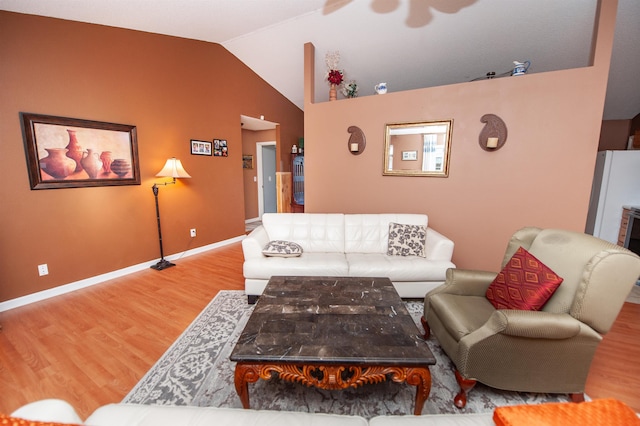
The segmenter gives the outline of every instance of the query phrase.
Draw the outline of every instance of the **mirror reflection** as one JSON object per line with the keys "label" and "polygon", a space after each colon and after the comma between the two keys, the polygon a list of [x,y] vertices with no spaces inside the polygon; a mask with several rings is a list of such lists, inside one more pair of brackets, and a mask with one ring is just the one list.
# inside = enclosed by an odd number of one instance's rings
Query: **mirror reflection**
{"label": "mirror reflection", "polygon": [[384,164],[383,175],[418,176],[426,176],[447,177],[448,173],[452,120],[422,122],[386,124],[384,151]]}

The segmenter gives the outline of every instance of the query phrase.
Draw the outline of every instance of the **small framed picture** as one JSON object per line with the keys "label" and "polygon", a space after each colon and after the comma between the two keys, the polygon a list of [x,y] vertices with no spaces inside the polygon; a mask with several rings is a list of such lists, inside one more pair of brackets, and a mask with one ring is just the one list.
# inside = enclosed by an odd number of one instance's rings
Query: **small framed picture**
{"label": "small framed picture", "polygon": [[417,151],[402,151],[402,160],[405,161],[413,161],[417,160]]}
{"label": "small framed picture", "polygon": [[227,140],[219,139],[215,139],[213,140],[214,148],[214,156],[228,157],[228,151]]}
{"label": "small framed picture", "polygon": [[243,169],[253,169],[253,155],[243,155]]}
{"label": "small framed picture", "polygon": [[190,140],[191,146],[191,155],[203,155],[212,156],[213,154],[212,146],[212,142],[196,140]]}

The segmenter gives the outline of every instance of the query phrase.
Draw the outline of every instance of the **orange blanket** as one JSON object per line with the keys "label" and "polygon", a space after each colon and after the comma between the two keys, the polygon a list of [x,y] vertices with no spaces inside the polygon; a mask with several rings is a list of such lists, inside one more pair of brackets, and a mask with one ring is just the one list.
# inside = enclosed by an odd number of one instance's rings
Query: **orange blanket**
{"label": "orange blanket", "polygon": [[497,426],[537,426],[594,425],[603,426],[640,425],[640,419],[632,409],[620,401],[613,399],[601,399],[588,402],[576,403],[550,403],[535,405],[528,405],[508,406],[495,408],[493,419]]}

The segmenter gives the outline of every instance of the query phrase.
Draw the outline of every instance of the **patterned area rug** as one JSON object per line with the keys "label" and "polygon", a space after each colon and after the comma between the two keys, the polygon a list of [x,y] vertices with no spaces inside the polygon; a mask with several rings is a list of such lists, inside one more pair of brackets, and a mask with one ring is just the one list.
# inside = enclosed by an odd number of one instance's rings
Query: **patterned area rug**
{"label": "patterned area rug", "polygon": [[[243,408],[234,388],[234,363],[229,360],[229,356],[254,307],[247,304],[243,291],[221,291],[125,398],[125,403],[228,407]],[[268,381],[261,380],[249,385],[250,405],[255,409],[315,412],[356,415],[368,418],[380,415],[393,415],[412,414],[415,394],[415,386],[387,382],[341,391],[325,391],[275,379]],[[437,359],[437,364],[430,368],[432,376],[432,386],[431,393],[423,409],[424,414],[491,412],[496,406],[550,402],[566,402],[569,398],[565,395],[534,394],[499,391],[479,384],[473,389],[466,407],[462,410],[455,408],[452,401],[458,389],[450,361],[433,337],[427,343]],[[423,309],[421,301],[406,301],[407,306],[418,327],[422,331],[419,321]]]}

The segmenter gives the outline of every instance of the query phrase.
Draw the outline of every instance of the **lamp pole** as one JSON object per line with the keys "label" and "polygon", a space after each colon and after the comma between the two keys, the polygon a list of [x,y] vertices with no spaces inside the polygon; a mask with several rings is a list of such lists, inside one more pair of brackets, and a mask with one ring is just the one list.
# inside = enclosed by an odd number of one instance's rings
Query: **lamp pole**
{"label": "lamp pole", "polygon": [[160,183],[161,184],[156,183],[152,186],[155,202],[157,220],[158,234],[161,258],[159,262],[151,266],[152,269],[161,270],[174,266],[174,264],[164,259],[163,243],[162,239],[161,224],[158,197],[159,189],[158,185],[167,185],[176,183],[176,178],[192,178],[184,169],[180,160],[173,157],[168,159],[160,172],[155,176],[160,177],[171,177],[173,181]]}
{"label": "lamp pole", "polygon": [[[159,189],[157,184],[153,184],[152,188],[155,200],[156,213],[157,217],[157,223],[159,242],[161,258],[159,262],[151,266],[152,269],[158,270],[162,270],[176,265],[164,259],[163,244],[162,239],[161,224],[159,207],[158,200]],[[175,183],[175,177],[174,181],[169,183]],[[166,186],[168,183],[164,183]]]}

